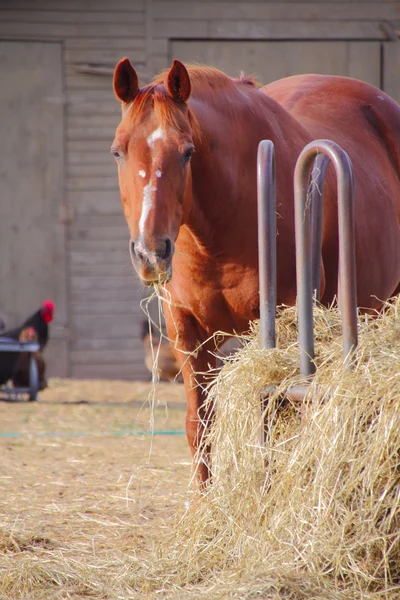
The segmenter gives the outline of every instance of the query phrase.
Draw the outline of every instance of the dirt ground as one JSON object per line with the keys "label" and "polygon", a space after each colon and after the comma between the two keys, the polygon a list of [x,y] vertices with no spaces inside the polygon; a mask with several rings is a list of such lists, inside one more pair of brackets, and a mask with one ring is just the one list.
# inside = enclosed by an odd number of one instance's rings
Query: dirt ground
{"label": "dirt ground", "polygon": [[0,401],[0,599],[105,598],[131,598],[121,591],[127,584],[126,552],[132,561],[150,560],[155,541],[183,509],[188,491],[191,460],[184,433],[185,405],[183,385],[160,383],[152,395],[150,383],[134,382],[50,380],[49,388],[39,394],[38,403]]}

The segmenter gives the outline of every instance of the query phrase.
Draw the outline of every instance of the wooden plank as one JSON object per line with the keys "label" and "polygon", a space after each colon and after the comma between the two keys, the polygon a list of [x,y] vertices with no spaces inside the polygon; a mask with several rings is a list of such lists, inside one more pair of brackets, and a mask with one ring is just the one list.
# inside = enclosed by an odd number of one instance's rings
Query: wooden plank
{"label": "wooden plank", "polygon": [[76,249],[78,244],[96,243],[105,245],[108,247],[109,244],[120,244],[127,252],[129,236],[129,231],[127,226],[124,222],[124,225],[120,227],[107,226],[101,227],[93,227],[89,229],[85,229],[79,225],[72,230],[69,235],[69,245],[71,249]]}
{"label": "wooden plank", "polygon": [[119,190],[104,191],[100,189],[92,189],[94,190],[78,191],[67,191],[66,197],[67,203],[72,209],[74,218],[77,216],[86,215],[90,213],[100,215],[121,214],[121,206]]}
{"label": "wooden plank", "polygon": [[[96,317],[101,318],[116,314],[122,314],[129,315],[133,322],[138,322],[142,323],[148,319],[148,313],[150,313],[155,323],[159,323],[159,314],[158,299],[153,298],[150,300],[143,295],[148,292],[144,290],[137,289],[135,293],[130,290],[126,300],[121,301],[121,295],[111,289],[108,290],[109,294],[108,299],[102,300],[101,292],[103,293],[107,290],[97,291],[94,300],[87,300],[86,295],[71,305],[71,315],[75,317],[98,316]],[[104,337],[96,334],[94,337]],[[110,295],[112,291],[114,295]]]}
{"label": "wooden plank", "polygon": [[159,19],[155,18],[152,23],[152,36],[155,38],[171,38],[175,37],[184,39],[196,37],[197,38],[209,37],[209,22],[206,20],[195,20]]}
{"label": "wooden plank", "polygon": [[100,139],[98,140],[92,140],[83,139],[79,140],[67,140],[67,155],[69,165],[79,165],[82,161],[86,164],[94,164],[99,161],[103,164],[114,165],[114,159],[110,153],[110,150],[112,139],[105,141]]}
{"label": "wooden plank", "polygon": [[[110,315],[119,314],[118,304],[111,301],[109,303],[105,303],[105,305],[110,307],[108,311],[104,310],[98,310],[95,312],[92,311],[89,315],[81,310],[77,310],[71,313],[71,317],[74,318],[84,319],[88,316],[96,316],[99,324],[102,324],[103,320],[108,318]],[[127,314],[131,322],[138,324],[136,334],[129,337],[129,339],[140,338],[143,325],[144,322],[147,321],[147,317],[140,307],[139,298],[136,303],[136,307],[133,307]],[[108,338],[108,332],[101,326],[96,331],[92,331],[91,336],[94,339],[100,337]],[[78,333],[76,339],[83,339],[86,337]],[[92,302],[92,307],[97,306],[97,302]]]}
{"label": "wooden plank", "polygon": [[[75,26],[79,23],[79,32],[81,27],[91,23],[92,26],[108,24],[125,24],[130,23],[143,26],[145,21],[145,14],[142,9],[128,12],[122,11],[111,14],[107,12],[96,10],[92,11],[86,10],[82,11],[77,15],[76,10],[61,11],[53,10],[24,10],[23,12],[16,10],[8,10],[0,6],[0,21],[12,23],[12,22],[37,23],[50,25],[61,24],[72,24]],[[85,27],[81,32],[85,36]],[[54,5],[58,4],[54,1]]]}
{"label": "wooden plank", "polygon": [[[118,110],[115,110],[113,115],[100,115],[95,112],[91,114],[82,116],[80,115],[68,115],[68,127],[75,128],[80,128],[82,129],[96,127],[96,128],[113,129],[115,130],[118,125],[120,121],[120,115]],[[115,102],[115,108],[117,108],[117,102]]]}
{"label": "wooden plank", "polygon": [[107,130],[102,131],[95,127],[87,128],[83,130],[79,128],[68,128],[66,133],[68,141],[87,141],[94,144],[92,145],[98,144],[102,145],[106,150],[108,154],[115,135],[116,128],[110,128]]}
{"label": "wooden plank", "polygon": [[118,124],[121,118],[120,102],[116,98],[112,92],[105,100],[102,100],[100,93],[98,99],[88,100],[80,99],[75,101],[71,101],[68,98],[67,107],[67,114],[68,118],[88,116],[94,114],[101,116],[110,117],[114,119],[116,124]]}
{"label": "wooden plank", "polygon": [[[244,21],[210,20],[208,37],[215,38],[258,39],[319,39],[323,40],[330,39],[375,39],[379,40],[386,39],[386,35],[382,30],[379,23],[354,21],[340,21],[320,22],[316,23],[311,21],[266,21],[260,20]],[[170,37],[179,37],[186,38],[192,36],[170,33]],[[156,31],[162,31],[161,25],[164,21],[159,21],[160,27]]]}
{"label": "wooden plank", "polygon": [[116,163],[108,148],[106,148],[103,153],[97,153],[89,158],[93,159],[87,162],[87,158],[84,153],[81,156],[79,162],[73,163],[68,165],[67,173],[69,177],[80,177],[84,178],[91,177],[100,177],[105,176],[114,178],[114,183],[118,185],[118,176]]}
{"label": "wooden plank", "polygon": [[178,41],[172,43],[172,52],[185,61],[196,61],[214,65],[232,76],[237,76],[242,70],[256,75],[260,83],[267,83],[288,76],[307,72],[350,76],[362,79],[376,85],[380,79],[380,42],[367,42],[331,41]]}
{"label": "wooden plank", "polygon": [[110,242],[123,244],[126,249],[128,244],[129,234],[128,228],[125,222],[121,226],[105,225],[101,227],[88,227],[82,226],[78,221],[77,225],[73,220],[69,233],[69,244],[71,249],[75,248],[77,244],[92,242],[107,244]]}
{"label": "wooden plank", "polygon": [[[83,3],[82,0],[35,0],[35,9],[39,11],[52,10],[59,12],[69,11],[75,11],[79,13],[84,12],[90,13],[97,12],[116,13],[120,11],[125,12],[135,12],[144,10],[146,5],[146,0],[115,0],[112,2],[105,0],[85,0]],[[2,8],[23,11],[32,9],[33,0],[2,0]]]}
{"label": "wooden plank", "polygon": [[99,175],[92,177],[72,176],[70,174],[67,178],[67,182],[66,189],[72,191],[83,191],[96,189],[109,190],[113,191],[118,190],[118,183],[116,175]]}
{"label": "wooden plank", "polygon": [[112,39],[119,36],[126,37],[143,36],[143,25],[129,22],[121,23],[115,23],[111,22],[105,23],[79,23],[78,19],[73,23],[52,23],[50,28],[49,23],[28,23],[19,19],[18,21],[8,22],[0,20],[0,37],[28,38],[60,39],[79,36],[84,38],[88,38],[92,37],[97,38],[103,37]]}
{"label": "wooden plank", "polygon": [[[111,154],[110,149],[112,140],[107,143],[103,141],[89,140],[88,143],[94,145],[94,151],[74,151],[69,148],[68,153],[68,174],[75,176],[79,175],[86,176],[93,176],[104,172],[105,169],[108,174],[114,173],[115,177],[117,177],[117,170],[114,157]],[[69,140],[69,144],[73,142],[73,140]]]}
{"label": "wooden plank", "polygon": [[128,56],[134,66],[138,63],[142,65],[146,63],[146,53],[144,48],[137,49],[129,48],[131,49],[110,48],[104,47],[106,48],[92,48],[66,49],[64,55],[66,63],[100,63],[115,66],[118,61],[124,56]]}
{"label": "wooden plank", "polygon": [[116,128],[110,128],[107,130],[100,130],[96,127],[85,128],[83,131],[81,128],[76,128],[68,127],[67,130],[67,135],[69,140],[73,140],[77,141],[82,140],[89,140],[95,142],[102,142],[106,144],[110,147],[113,140]]}
{"label": "wooden plank", "polygon": [[114,104],[115,111],[114,114],[121,114],[120,107],[120,103],[117,99],[111,86],[103,90],[91,89],[82,89],[80,90],[68,89],[66,107],[67,105],[67,115],[71,111],[84,107],[89,103],[95,111],[95,103],[97,103],[99,112],[101,112],[101,108],[103,104],[110,106]]}
{"label": "wooden plank", "polygon": [[89,160],[84,154],[81,155],[79,162],[69,164],[67,171],[68,177],[83,177],[81,178],[104,176],[114,177],[114,181],[116,185],[118,184],[117,169],[114,157],[112,157],[108,149],[103,153],[97,153],[93,156],[89,157],[93,160]]}
{"label": "wooden plank", "polygon": [[353,77],[365,81],[377,87],[381,85],[381,42],[346,42],[348,51],[346,76]]}
{"label": "wooden plank", "polygon": [[[344,0],[308,0],[308,4],[316,4],[323,3],[332,4],[332,10],[334,10],[337,3],[341,4]],[[303,0],[279,0],[283,3],[287,3],[292,4],[292,3],[301,4],[305,1]],[[200,0],[205,3],[207,7],[206,10],[208,9],[208,5],[215,2],[217,0]],[[374,3],[376,4],[377,0],[364,0],[365,4]],[[393,3],[394,0],[381,0],[382,4],[389,3],[387,4]],[[271,0],[253,0],[253,2],[257,2],[258,4]],[[243,0],[230,0],[233,4],[243,2]],[[348,3],[360,3],[360,0],[348,0]],[[182,5],[188,0],[174,0]],[[157,0],[163,3],[165,2],[169,2],[172,0]]]}
{"label": "wooden plank", "polygon": [[149,50],[151,55],[153,56],[160,55],[164,55],[164,56],[168,54],[169,46],[169,40],[166,38],[152,38]]}
{"label": "wooden plank", "polygon": [[129,307],[127,313],[117,312],[112,310],[107,314],[78,314],[72,313],[70,326],[80,332],[78,337],[82,338],[89,337],[85,334],[89,332],[91,338],[93,332],[97,330],[97,334],[92,337],[103,338],[112,337],[113,339],[118,338],[124,338],[129,337],[140,331],[137,315],[136,316]]}
{"label": "wooden plank", "polygon": [[385,42],[383,45],[383,90],[393,98],[396,102],[400,104],[400,79],[399,75],[400,53],[400,41],[395,42]]}
{"label": "wooden plank", "polygon": [[[101,277],[105,279],[116,277],[120,278],[129,277],[127,276],[134,277],[133,268],[128,256],[124,263],[111,266],[97,264],[92,266],[75,266],[70,265],[68,270],[71,278],[78,276],[83,278],[96,277]],[[111,285],[110,281],[107,285]]]}
{"label": "wooden plank", "polygon": [[136,349],[140,343],[138,337],[130,338],[125,337],[121,338],[109,339],[105,337],[98,337],[99,330],[94,337],[86,338],[79,338],[72,341],[71,348],[75,351],[106,351],[104,350],[113,351],[131,351]]}
{"label": "wooden plank", "polygon": [[130,297],[126,300],[121,300],[118,293],[114,293],[114,297],[108,300],[102,300],[97,296],[95,301],[80,300],[72,302],[70,306],[71,314],[78,316],[92,315],[105,316],[116,313],[117,314],[128,314],[135,318],[139,315],[145,318],[144,314],[140,306],[141,297],[135,297],[130,291]]}
{"label": "wooden plank", "polygon": [[[330,3],[304,2],[241,2],[236,4],[231,2],[214,2],[207,5],[206,14],[208,19],[247,20],[286,20],[290,14],[290,20],[313,21],[367,20],[371,21],[394,20],[399,19],[399,3],[395,2],[384,4],[375,0],[368,3],[367,8],[364,2],[336,2],[333,8]],[[159,19],[170,19],[174,17],[178,20],[184,19],[203,20],[205,13],[204,4],[202,0],[188,2],[157,0],[153,0],[152,5],[153,14]]]}
{"label": "wooden plank", "polygon": [[113,250],[106,249],[108,250],[94,252],[70,250],[69,255],[71,270],[75,267],[83,266],[100,268],[104,269],[108,269],[108,267],[116,265],[116,266],[127,265],[132,269],[128,249],[125,251],[121,250],[123,249]]}
{"label": "wooden plank", "polygon": [[[112,288],[108,288],[101,290],[96,289],[80,290],[71,290],[70,295],[71,309],[77,314],[92,302],[94,311],[97,305],[101,306],[105,303],[113,303],[117,300],[121,302],[130,302],[131,304],[134,302],[138,304],[144,293],[144,290],[139,290],[133,289],[133,286],[129,286],[118,290]],[[137,309],[135,304],[133,312],[136,313],[138,309],[144,318],[144,315],[141,308]]]}
{"label": "wooden plank", "polygon": [[153,56],[152,58],[152,62],[153,76],[167,69],[168,69],[171,64],[172,60],[170,59],[179,58],[172,54],[171,58],[167,56],[163,55],[159,56]]}
{"label": "wooden plank", "polygon": [[[110,98],[113,93],[113,76],[114,66],[109,65],[107,74],[86,73],[80,72],[71,65],[66,65],[66,83],[68,91],[76,91],[78,90],[83,93],[89,90],[98,90],[103,93],[110,92]],[[149,76],[146,70],[139,68],[137,70],[138,76],[143,85],[149,80]]]}
{"label": "wooden plank", "polygon": [[112,289],[116,290],[123,289],[130,289],[135,290],[140,284],[138,280],[131,271],[129,274],[128,269],[122,274],[109,273],[97,275],[89,273],[83,275],[79,274],[70,273],[69,282],[71,291],[80,292],[86,290],[105,290]]}
{"label": "wooden plank", "polygon": [[144,364],[144,349],[139,338],[136,343],[136,347],[133,349],[111,350],[107,349],[101,350],[72,350],[70,354],[72,366],[81,364],[86,366],[91,365],[119,365],[123,364],[127,365],[138,364]]}
{"label": "wooden plank", "polygon": [[[74,161],[68,163],[68,168],[67,172],[68,178],[84,179],[101,177],[114,178],[114,187],[118,185],[118,176],[114,157],[110,155],[110,147],[114,136],[112,135],[106,140],[99,140],[93,139],[93,143],[101,142],[106,149],[101,152],[95,153],[89,157],[83,153],[74,156]],[[94,188],[94,189],[98,189],[98,183]],[[89,188],[89,189],[93,189],[93,186]]]}
{"label": "wooden plank", "polygon": [[89,338],[95,336],[97,332],[105,338],[110,339],[129,337],[133,337],[138,335],[139,324],[132,314],[112,314],[100,317],[96,315],[87,316],[89,315],[71,315],[71,331],[72,337],[77,336],[80,338]]}
{"label": "wooden plank", "polygon": [[[97,316],[99,323],[100,323],[111,315],[118,314],[127,314],[132,322],[140,322],[142,324],[147,318],[140,306],[140,298],[136,298],[136,302],[130,301],[129,306],[127,302],[121,304],[121,306],[125,306],[127,307],[124,313],[120,307],[120,303],[111,300],[108,302],[88,302],[84,303],[85,306],[90,305],[91,307],[90,312],[81,310],[77,304],[75,309],[70,313],[73,318],[81,318],[83,319],[88,316]],[[99,336],[94,332],[93,334],[95,338]],[[140,329],[141,325],[138,330],[138,337],[140,334]],[[100,337],[102,337],[102,330],[100,330]]]}
{"label": "wooden plank", "polygon": [[68,90],[78,90],[82,91],[91,90],[100,90],[104,92],[109,91],[111,98],[111,93],[113,89],[112,74],[102,75],[83,73],[78,72],[72,65],[66,65],[65,74],[66,85]]}
{"label": "wooden plank", "polygon": [[[85,253],[114,252],[119,252],[124,259],[129,256],[128,249],[127,239],[123,239],[130,236],[125,236],[118,239],[105,239],[102,235],[100,237],[89,239],[70,240],[69,246],[72,252],[79,253]],[[126,235],[128,231],[126,227]]]}
{"label": "wooden plank", "polygon": [[[59,211],[64,201],[64,130],[63,107],[61,103],[45,103],[49,88],[56,97],[63,96],[62,65],[62,47],[57,43],[23,42],[8,42],[0,41],[0,78],[2,82],[0,90],[0,134],[3,141],[0,165],[1,192],[0,213],[0,272],[2,309],[17,324],[39,306],[45,297],[51,297],[56,304],[55,327],[63,331],[67,324],[66,239],[65,228],[59,221]],[[60,375],[66,375],[65,351],[66,339],[60,338],[51,355],[49,369]]]}
{"label": "wooden plank", "polygon": [[[131,301],[129,302],[121,303],[111,300],[108,302],[88,302],[84,303],[85,308],[88,304],[91,308],[86,311],[79,308],[79,304],[76,304],[76,308],[71,313],[72,318],[81,318],[83,319],[88,316],[95,316],[98,318],[98,322],[100,323],[111,315],[118,314],[124,314],[128,315],[132,322],[140,322],[137,335],[139,336],[143,322],[148,319],[140,306],[140,298],[137,298],[135,302]],[[99,337],[94,331],[94,338]],[[122,311],[124,307],[125,312]]]}
{"label": "wooden plank", "polygon": [[96,164],[85,164],[84,160],[78,165],[71,165],[67,171],[67,180],[68,188],[77,190],[82,189],[91,189],[96,188],[100,183],[101,187],[105,185],[105,189],[118,189],[118,181],[117,170],[114,164],[110,164],[110,159],[104,162],[98,160]]}
{"label": "wooden plank", "polygon": [[100,228],[92,228],[88,230],[77,227],[69,234],[69,248],[72,250],[82,249],[83,244],[94,244],[108,248],[110,244],[117,244],[128,253],[128,243],[130,235],[127,225],[125,223],[124,226],[120,228],[109,226],[110,227],[105,226]]}
{"label": "wooden plank", "polygon": [[70,229],[73,229],[74,227],[81,228],[86,228],[89,230],[94,227],[99,227],[99,228],[111,226],[112,227],[122,226],[122,225],[126,227],[125,221],[122,214],[122,211],[115,213],[111,215],[103,215],[89,214],[85,215],[75,218],[72,224]]}
{"label": "wooden plank", "polygon": [[108,37],[89,37],[91,38],[80,36],[67,38],[64,43],[66,50],[68,51],[81,49],[86,50],[105,49],[109,48],[126,52],[145,49],[145,39],[143,34],[140,36],[130,36],[124,37],[118,36],[111,39]]}
{"label": "wooden plank", "polygon": [[100,104],[104,102],[112,102],[116,103],[116,106],[119,106],[119,102],[114,94],[113,88],[102,91],[99,91],[94,89],[80,90],[68,90],[68,104],[72,105],[82,103],[93,102],[98,101]]}
{"label": "wooden plank", "polygon": [[133,363],[131,364],[109,365],[71,365],[71,377],[79,379],[104,379],[119,380],[136,381],[141,380],[146,381],[150,381],[150,374],[142,364]]}

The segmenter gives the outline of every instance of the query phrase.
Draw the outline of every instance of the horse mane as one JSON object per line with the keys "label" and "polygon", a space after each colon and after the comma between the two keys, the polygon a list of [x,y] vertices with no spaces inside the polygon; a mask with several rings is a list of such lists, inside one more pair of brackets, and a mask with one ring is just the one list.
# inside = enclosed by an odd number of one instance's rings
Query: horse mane
{"label": "horse mane", "polygon": [[[138,118],[148,110],[149,100],[159,122],[178,129],[182,129],[181,111],[177,110],[177,105],[170,97],[165,83],[168,75],[168,69],[155,76],[152,82],[140,89],[133,102],[134,111],[130,111],[133,119]],[[216,68],[194,64],[187,66],[192,87],[192,97],[208,98],[218,90],[232,90],[242,86],[259,87],[252,76],[245,76],[242,72],[237,79],[232,78]],[[189,106],[188,116],[194,137],[201,138],[200,126],[193,111]]]}
{"label": "horse mane", "polygon": [[[238,85],[248,85],[255,86],[254,77],[246,76],[242,71],[239,78],[232,78],[218,69],[209,66],[193,63],[186,66],[188,71],[194,94],[199,93],[206,93],[211,90],[229,88]],[[154,83],[164,83],[168,75],[168,70],[164,70],[154,78]]]}

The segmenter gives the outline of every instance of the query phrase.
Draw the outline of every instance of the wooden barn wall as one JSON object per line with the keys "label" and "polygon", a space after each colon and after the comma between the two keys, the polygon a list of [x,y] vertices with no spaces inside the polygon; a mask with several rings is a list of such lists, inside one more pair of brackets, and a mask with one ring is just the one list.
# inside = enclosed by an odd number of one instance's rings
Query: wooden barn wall
{"label": "wooden barn wall", "polygon": [[304,0],[256,1],[231,0],[226,2],[211,0],[149,0],[147,9],[151,11],[151,37],[149,65],[151,71],[157,72],[168,66],[172,58],[171,48],[173,41],[194,39],[201,40],[249,41],[268,40],[378,40],[387,45],[388,50],[384,55],[386,78],[385,89],[400,101],[400,86],[396,78],[392,76],[399,67],[400,54],[397,34],[400,28],[400,2],[388,0],[317,0],[305,2]]}
{"label": "wooden barn wall", "polygon": [[147,378],[149,375],[144,366],[140,331],[141,313],[139,302],[143,294],[142,287],[133,276],[128,253],[128,231],[122,216],[117,181],[116,165],[109,151],[120,113],[118,105],[112,91],[112,68],[122,55],[130,56],[143,80],[150,78],[147,61],[148,27],[144,0],[0,0],[0,39],[43,40],[59,40],[63,43],[65,97],[61,99],[65,107],[65,170],[66,176],[65,207],[68,247],[68,295],[69,375],[74,377]]}
{"label": "wooden barn wall", "polygon": [[386,72],[391,74],[392,93],[398,93],[399,53],[394,31],[400,28],[400,3],[385,0],[373,1],[331,0],[305,1],[182,0],[38,0],[0,0],[0,39],[41,40],[57,40],[63,43],[65,97],[61,100],[65,107],[66,124],[65,139],[66,181],[64,218],[66,222],[68,245],[68,293],[69,375],[75,377],[143,378],[148,376],[144,366],[140,330],[142,314],[138,304],[144,293],[137,279],[133,277],[128,252],[128,232],[121,215],[116,169],[108,151],[119,119],[119,109],[111,89],[112,69],[118,59],[127,54],[136,67],[142,82],[148,82],[152,75],[169,64],[171,41],[195,39],[209,40],[350,39],[381,40],[393,46]]}

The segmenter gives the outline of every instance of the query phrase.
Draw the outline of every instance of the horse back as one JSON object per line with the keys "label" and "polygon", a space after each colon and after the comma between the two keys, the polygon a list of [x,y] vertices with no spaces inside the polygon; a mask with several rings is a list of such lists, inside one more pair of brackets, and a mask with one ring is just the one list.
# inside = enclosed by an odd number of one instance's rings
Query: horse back
{"label": "horse back", "polygon": [[[395,177],[400,181],[400,106],[391,98],[381,90],[365,82],[347,77],[316,75],[311,74],[294,76],[279,80],[261,88],[261,91],[274,99],[294,117],[309,132],[313,139],[326,138],[335,140],[348,152],[353,161],[356,153],[364,154],[366,145],[375,143],[382,151],[377,153],[393,167]],[[400,223],[400,196],[394,200],[397,217]]]}
{"label": "horse back", "polygon": [[[358,284],[358,295],[361,305],[375,307],[371,295],[382,298],[391,296],[400,282],[400,109],[395,101],[382,91],[367,83],[345,77],[314,75],[300,75],[277,81],[266,86],[260,90],[276,101],[307,130],[312,139],[330,139],[338,143],[349,155],[352,162],[355,177],[356,245]],[[324,203],[324,227],[323,258],[328,282],[325,300],[329,301],[335,292],[337,267],[337,213],[332,173],[327,172],[327,197]]]}

